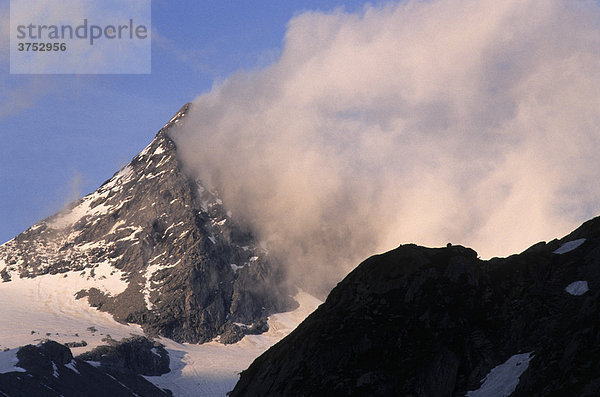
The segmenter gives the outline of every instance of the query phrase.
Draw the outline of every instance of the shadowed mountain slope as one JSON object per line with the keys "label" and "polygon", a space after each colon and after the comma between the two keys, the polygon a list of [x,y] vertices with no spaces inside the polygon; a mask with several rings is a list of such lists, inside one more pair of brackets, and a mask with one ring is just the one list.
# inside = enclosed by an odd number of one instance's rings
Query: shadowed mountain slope
{"label": "shadowed mountain slope", "polygon": [[487,261],[479,260],[475,251],[459,246],[432,249],[413,245],[403,245],[392,251],[367,259],[337,285],[325,302],[292,333],[257,359],[242,375],[231,396],[437,396],[510,396],[600,396],[600,291],[600,217],[587,222],[562,240],[536,244],[521,254]]}

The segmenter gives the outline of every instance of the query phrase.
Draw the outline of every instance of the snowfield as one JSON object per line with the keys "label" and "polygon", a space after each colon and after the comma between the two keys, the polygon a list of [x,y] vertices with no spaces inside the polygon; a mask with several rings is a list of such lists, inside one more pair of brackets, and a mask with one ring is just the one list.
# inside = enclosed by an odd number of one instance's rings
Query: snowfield
{"label": "snowfield", "polygon": [[301,292],[294,297],[300,306],[294,311],[272,315],[268,319],[269,331],[260,335],[246,335],[238,344],[224,345],[214,341],[200,345],[188,344],[180,344],[168,339],[158,339],[168,349],[171,360],[171,372],[159,377],[144,377],[159,387],[172,390],[175,396],[198,397],[224,396],[233,389],[239,378],[239,373],[250,365],[254,359],[287,335],[314,310],[323,302],[304,292]]}
{"label": "snowfield", "polygon": [[18,363],[17,353],[18,349],[12,349],[5,351],[0,351],[0,375],[9,372],[25,372],[24,368],[17,367],[14,365]]}
{"label": "snowfield", "polygon": [[[84,272],[70,272],[62,274],[40,276],[30,279],[22,279],[13,273],[11,282],[0,283],[0,301],[2,305],[0,320],[0,373],[20,371],[16,364],[16,348],[28,344],[35,344],[46,338],[62,343],[86,341],[87,346],[70,348],[75,356],[102,344],[107,344],[102,340],[109,336],[116,340],[135,335],[144,335],[140,326],[117,323],[110,315],[89,306],[86,298],[78,300],[74,296],[80,289],[95,287],[113,294],[121,292],[126,286],[119,271],[98,266],[92,276],[89,268]],[[295,298],[301,306],[294,311],[272,315],[269,319],[269,331],[261,335],[248,335],[236,344],[224,345],[215,341],[201,345],[181,344],[168,339],[158,339],[169,351],[171,363],[171,372],[159,377],[145,377],[159,387],[171,389],[175,396],[224,396],[232,389],[239,378],[239,373],[248,367],[253,360],[288,334],[322,302],[301,291]]]}
{"label": "snowfield", "polygon": [[575,296],[579,296],[584,294],[589,291],[588,281],[575,281],[567,286],[565,289],[566,292],[570,294]]}
{"label": "snowfield", "polygon": [[43,339],[52,339],[61,343],[86,341],[87,346],[71,349],[75,356],[102,344],[106,344],[101,340],[109,335],[116,340],[134,335],[143,335],[141,327],[134,325],[126,325],[116,322],[110,315],[89,306],[86,298],[78,300],[74,296],[79,290],[94,287],[114,295],[123,291],[127,284],[121,278],[121,272],[107,265],[96,266],[93,277],[89,268],[84,271],[42,276],[20,279],[16,273],[11,274],[12,281],[0,283],[0,301],[2,305],[0,323],[0,349],[10,349],[29,344],[36,344]]}
{"label": "snowfield", "polygon": [[585,238],[581,238],[576,240],[570,241],[563,244],[557,250],[553,251],[553,253],[558,254],[564,254],[570,252],[574,250],[583,244],[586,240]]}
{"label": "snowfield", "polygon": [[506,362],[497,366],[490,371],[483,380],[483,383],[479,389],[467,393],[465,397],[508,397],[514,392],[519,382],[520,377],[528,367],[530,361],[533,357],[534,352],[512,355]]}

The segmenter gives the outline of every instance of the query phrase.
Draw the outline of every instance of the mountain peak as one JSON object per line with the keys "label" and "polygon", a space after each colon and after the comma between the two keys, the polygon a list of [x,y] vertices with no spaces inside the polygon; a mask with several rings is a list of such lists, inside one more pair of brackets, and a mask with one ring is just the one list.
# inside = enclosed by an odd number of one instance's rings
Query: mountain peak
{"label": "mountain peak", "polygon": [[0,247],[0,274],[6,283],[15,277],[35,277],[39,275],[76,272],[91,282],[91,287],[78,291],[77,298],[87,297],[89,304],[110,313],[119,321],[141,324],[147,332],[186,342],[206,342],[221,334],[225,342],[233,342],[250,331],[258,333],[270,312],[283,310],[290,301],[285,291],[280,287],[282,274],[254,238],[251,232],[232,217],[216,194],[185,174],[178,158],[176,145],[168,135],[185,115],[192,105],[186,104],[157,134],[153,141],[129,163],[93,192],[71,204],[61,212],[43,220]]}
{"label": "mountain peak", "polygon": [[188,102],[180,108],[180,109],[169,121],[169,123],[164,127],[167,128],[172,124],[176,123],[183,117],[184,117],[191,108],[193,106],[191,102]]}

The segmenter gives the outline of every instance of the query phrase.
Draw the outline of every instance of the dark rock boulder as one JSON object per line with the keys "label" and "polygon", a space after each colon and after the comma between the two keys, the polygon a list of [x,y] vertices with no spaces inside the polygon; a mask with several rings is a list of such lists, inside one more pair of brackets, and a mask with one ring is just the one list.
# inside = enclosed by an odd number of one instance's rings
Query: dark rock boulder
{"label": "dark rock boulder", "polygon": [[18,366],[33,373],[42,374],[46,376],[51,376],[54,372],[53,364],[63,366],[71,362],[73,357],[69,348],[52,340],[47,340],[37,346],[29,345],[23,347],[17,352]]}
{"label": "dark rock boulder", "polygon": [[170,371],[169,365],[170,361],[169,356],[163,345],[157,342],[153,342],[142,336],[134,336],[120,341],[108,340],[109,345],[105,345],[99,346],[91,351],[84,353],[77,357],[79,360],[98,362],[104,367],[108,367],[124,369],[140,374],[148,376],[158,376],[166,373]]}
{"label": "dark rock boulder", "polygon": [[263,333],[268,331],[269,328],[266,317],[257,321],[250,325],[243,324],[237,323],[227,323],[223,328],[220,334],[219,342],[226,344],[232,344],[237,342],[242,339],[244,335],[254,335]]}
{"label": "dark rock boulder", "polygon": [[17,353],[18,361],[16,365],[22,371],[17,371],[0,374],[0,395],[14,397],[79,397],[83,396],[92,397],[132,397],[136,396],[153,397],[164,397],[173,396],[170,391],[158,388],[134,371],[128,368],[115,366],[109,367],[96,367],[78,358],[74,358],[69,348],[56,342],[47,340],[36,346],[30,345],[20,348]]}

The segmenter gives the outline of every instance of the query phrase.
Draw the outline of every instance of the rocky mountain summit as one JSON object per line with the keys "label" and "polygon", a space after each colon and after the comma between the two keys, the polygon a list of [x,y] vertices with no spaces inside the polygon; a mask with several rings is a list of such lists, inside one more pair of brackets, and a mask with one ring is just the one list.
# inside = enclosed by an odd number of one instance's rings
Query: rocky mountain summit
{"label": "rocky mountain summit", "polygon": [[421,396],[441,397],[448,396],[491,397],[510,396],[600,396],[600,218],[595,218],[560,240],[538,243],[520,254],[486,261],[479,259],[474,250],[459,246],[432,249],[413,245],[403,245],[390,252],[367,259],[336,286],[325,302],[292,333],[257,359],[242,375],[231,396]]}
{"label": "rocky mountain summit", "polygon": [[76,297],[89,300],[89,304],[112,314],[117,321],[140,324],[151,335],[158,334],[180,342],[203,343],[220,335],[222,342],[233,343],[247,334],[265,331],[266,318],[269,314],[290,308],[293,302],[281,282],[283,278],[281,271],[246,227],[227,210],[217,193],[187,175],[177,155],[177,147],[169,135],[177,133],[191,105],[187,104],[159,131],[152,143],[94,192],[73,203],[60,213],[43,220],[0,247],[0,276],[3,282],[11,282],[15,277],[32,278],[46,274],[74,273],[89,281],[90,286],[79,291]]}

